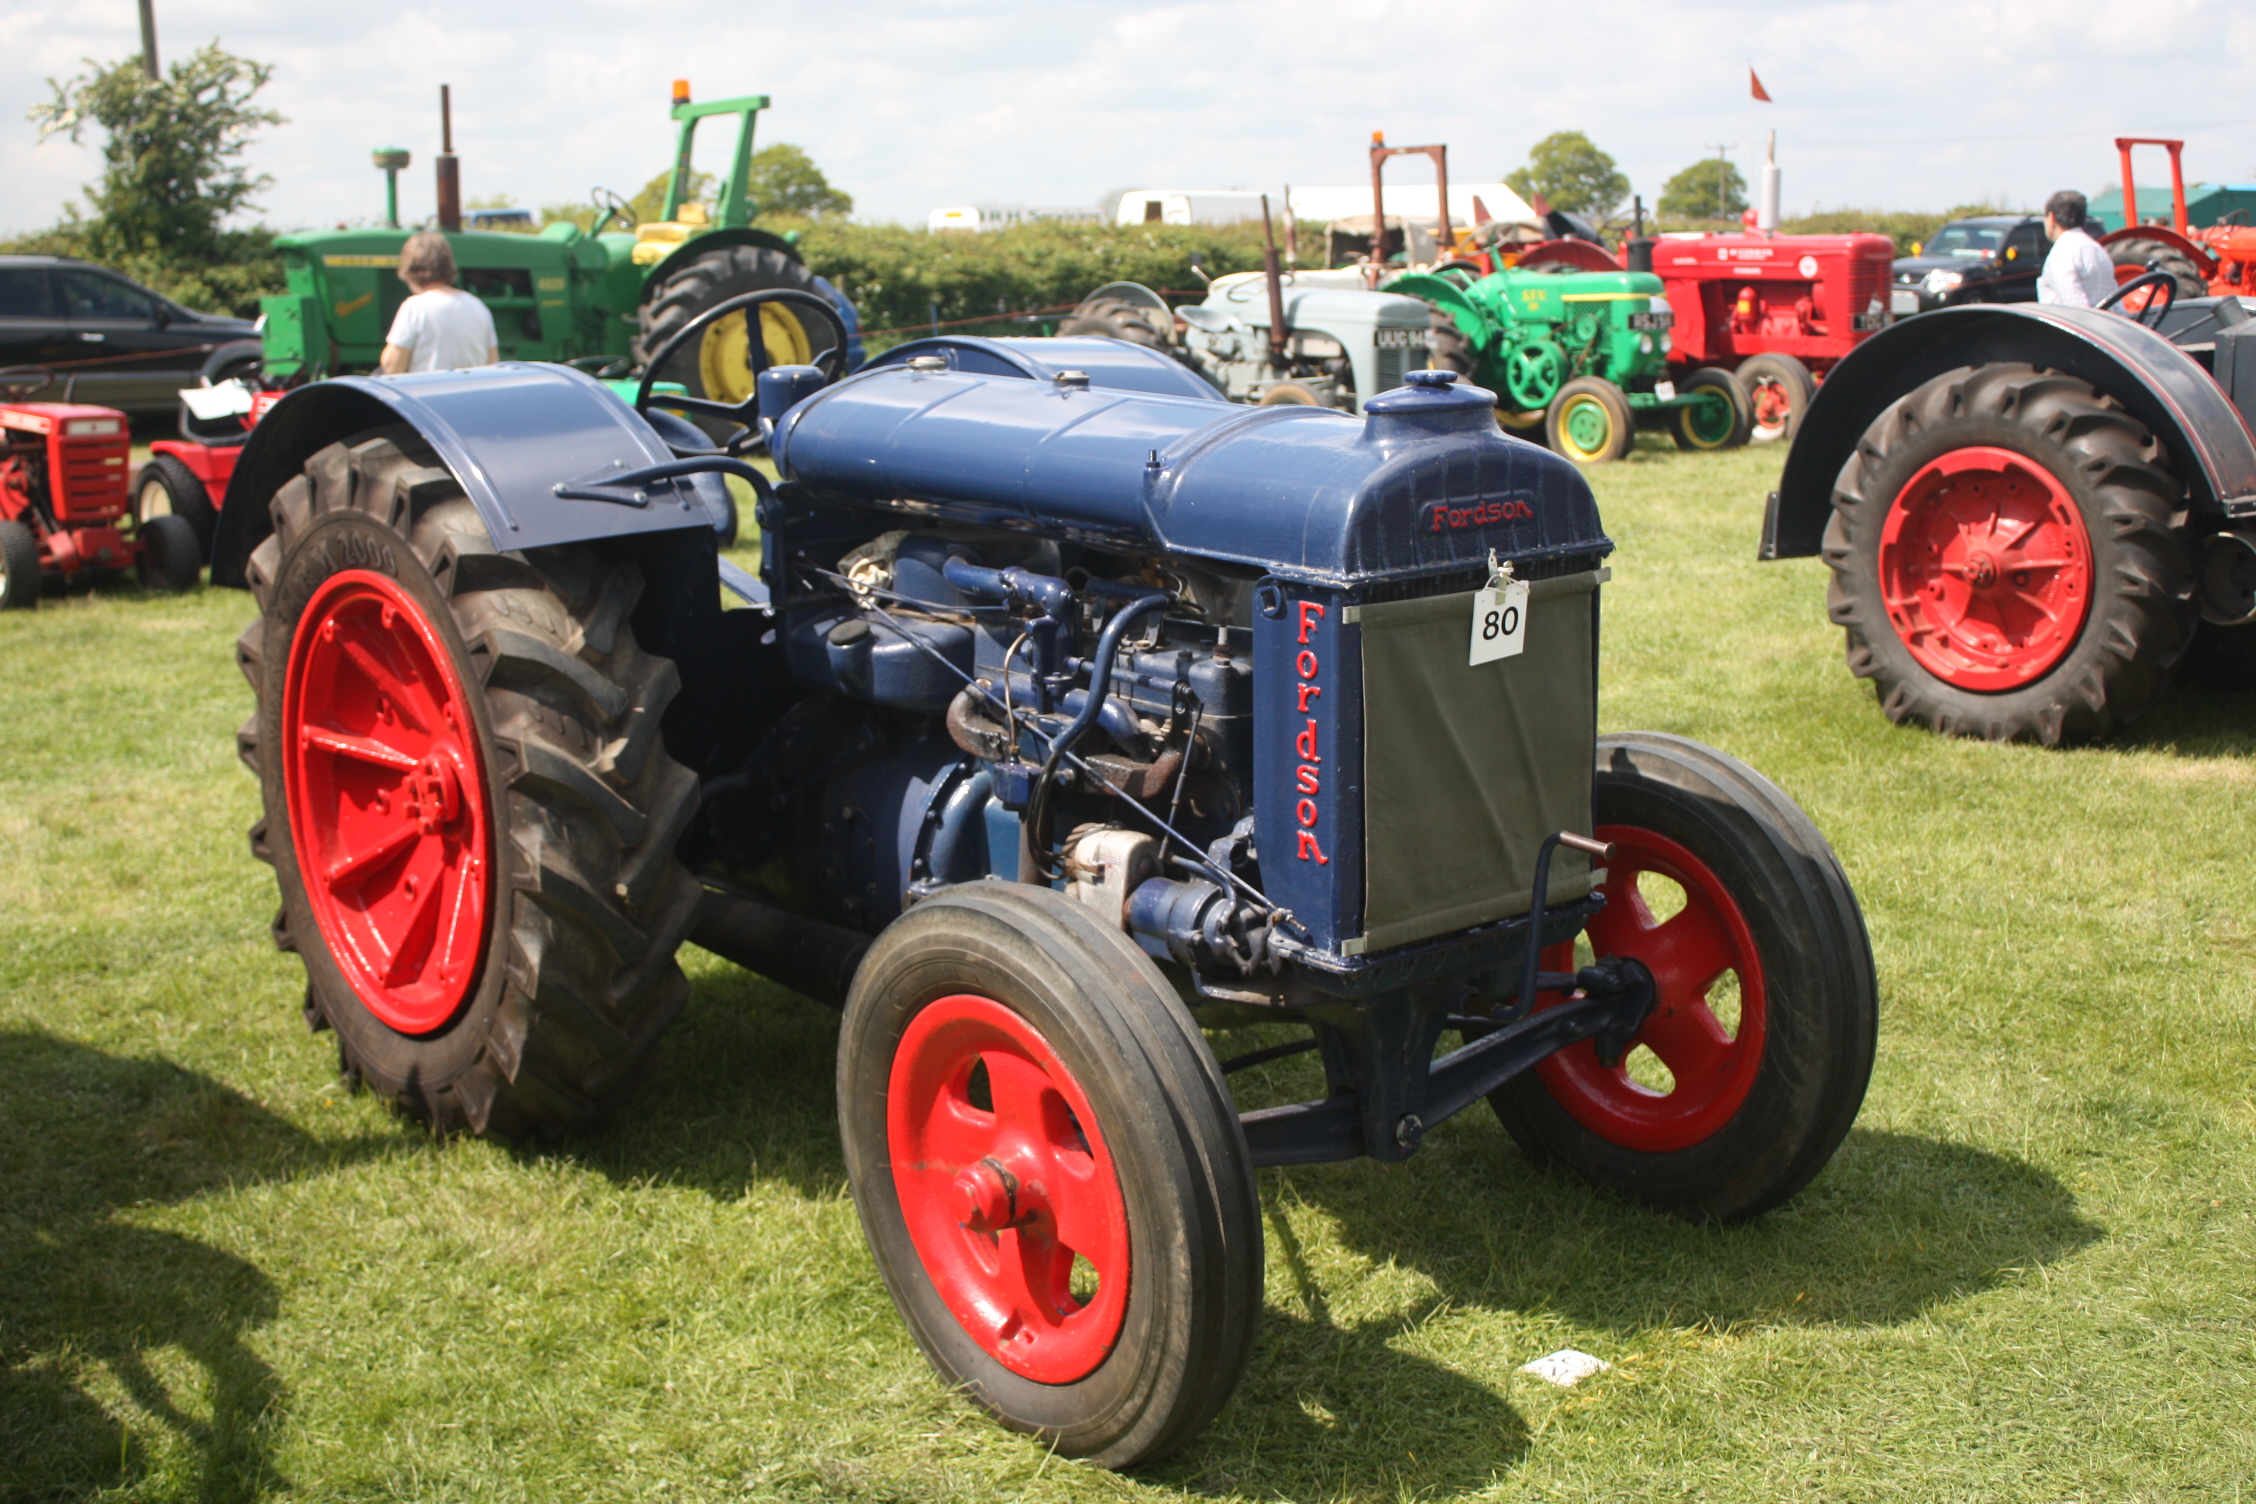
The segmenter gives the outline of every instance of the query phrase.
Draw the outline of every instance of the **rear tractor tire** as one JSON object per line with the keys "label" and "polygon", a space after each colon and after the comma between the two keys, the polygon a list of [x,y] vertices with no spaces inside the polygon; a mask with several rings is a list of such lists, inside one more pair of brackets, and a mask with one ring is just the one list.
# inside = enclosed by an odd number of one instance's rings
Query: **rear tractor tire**
{"label": "rear tractor tire", "polygon": [[[1634,957],[1651,969],[1657,992],[1654,1008],[1620,1060],[1608,1065],[1589,1041],[1568,1047],[1497,1089],[1490,1101],[1509,1132],[1530,1156],[1669,1213],[1695,1220],[1739,1220],[1773,1207],[1804,1187],[1832,1157],[1854,1120],[1868,1084],[1877,1042],[1877,992],[1869,941],[1852,889],[1828,844],[1794,802],[1754,770],[1722,753],[1682,737],[1632,732],[1600,739],[1594,787],[1595,835],[1617,846],[1601,890],[1608,902],[1586,931],[1594,957]],[[1560,946],[1545,958],[1553,970],[1572,970],[1573,946]]]}
{"label": "rear tractor tire", "polygon": [[639,649],[630,624],[641,574],[582,545],[499,553],[461,487],[408,430],[393,428],[320,450],[271,500],[277,530],[252,554],[248,574],[261,609],[238,642],[238,660],[259,701],[238,737],[242,757],[260,778],[265,815],[251,830],[253,852],[274,865],[282,897],[274,938],[304,961],[308,1025],[336,1030],[343,1071],[433,1128],[515,1138],[552,1133],[588,1118],[620,1088],[680,1007],[688,991],[674,954],[699,905],[700,887],[673,855],[697,799],[696,779],[665,754],[658,723],[679,682],[674,665]]}
{"label": "rear tractor tire", "polygon": [[1546,444],[1557,453],[1578,464],[1608,463],[1626,456],[1635,442],[1634,414],[1622,392],[1610,382],[1591,377],[1575,377],[1560,387],[1545,413],[1543,433]]}
{"label": "rear tractor tire", "polygon": [[1748,358],[1734,372],[1749,395],[1752,419],[1750,438],[1755,444],[1790,443],[1816,392],[1816,378],[1804,363],[1789,355],[1767,353]]}
{"label": "rear tractor tire", "polygon": [[0,610],[37,608],[43,587],[37,538],[23,524],[10,520],[0,520]]}
{"label": "rear tractor tire", "polygon": [[[686,260],[650,291],[638,314],[640,328],[633,355],[640,364],[700,314],[726,300],[755,290],[788,289],[820,295],[813,273],[800,262],[773,248],[740,245],[714,249]],[[733,315],[709,325],[695,345],[680,352],[659,378],[681,382],[690,396],[741,404],[755,391],[746,319]],[[810,363],[830,347],[834,337],[827,322],[779,303],[767,303],[757,308],[767,365]]]}
{"label": "rear tractor tire", "polygon": [[2108,243],[2106,247],[2112,263],[2119,268],[2130,268],[2139,273],[2149,270],[2167,271],[2176,279],[2178,299],[2205,297],[2209,290],[2195,262],[2182,251],[2164,241],[2143,237],[2131,237]]}
{"label": "rear tractor tire", "polygon": [[2183,533],[2183,489],[2160,442],[2142,423],[2079,379],[2013,362],[1958,369],[1937,376],[1881,411],[1838,476],[1822,552],[1831,570],[1828,613],[1843,629],[1851,672],[1872,681],[1888,718],[1949,734],[2058,745],[2103,737],[2154,704],[2193,640],[2197,620],[2191,555]]}
{"label": "rear tractor tire", "polygon": [[1173,341],[1173,328],[1161,329],[1156,323],[1157,311],[1109,298],[1083,304],[1058,325],[1058,336],[1091,336],[1111,338],[1163,352],[1169,351]]}
{"label": "rear tractor tire", "polygon": [[969,883],[925,900],[882,932],[856,974],[841,1029],[837,1092],[846,1162],[866,1240],[903,1320],[941,1378],[1012,1428],[1038,1436],[1058,1454],[1121,1468],[1180,1448],[1221,1408],[1246,1368],[1261,1304],[1263,1257],[1257,1184],[1231,1096],[1202,1036],[1159,969],[1115,926],[1049,888]]}

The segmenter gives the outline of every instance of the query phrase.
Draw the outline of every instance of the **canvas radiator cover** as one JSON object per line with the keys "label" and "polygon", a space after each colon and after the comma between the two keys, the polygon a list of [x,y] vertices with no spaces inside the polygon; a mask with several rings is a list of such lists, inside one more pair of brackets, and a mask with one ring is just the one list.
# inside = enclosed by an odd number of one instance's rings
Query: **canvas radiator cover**
{"label": "canvas radiator cover", "polygon": [[[1525,648],[1519,655],[1475,666],[1469,663],[1474,592],[1365,605],[1361,610],[1365,743],[1365,950],[1374,952],[1528,912],[1537,850],[1544,837],[1561,830],[1590,833],[1596,736],[1594,609],[1601,570],[1530,582]],[[1589,859],[1562,847],[1552,858],[1547,903],[1580,898],[1592,889]]]}

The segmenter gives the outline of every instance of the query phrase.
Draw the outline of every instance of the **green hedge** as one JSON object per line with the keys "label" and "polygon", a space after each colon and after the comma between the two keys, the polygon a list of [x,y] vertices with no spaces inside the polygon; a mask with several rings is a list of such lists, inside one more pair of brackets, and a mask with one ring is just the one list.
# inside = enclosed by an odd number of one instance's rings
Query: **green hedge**
{"label": "green hedge", "polygon": [[[1038,327],[1011,322],[1005,315],[1070,306],[1101,284],[1122,279],[1188,294],[1201,286],[1189,262],[1198,254],[1209,276],[1261,268],[1263,241],[1260,224],[1196,227],[1035,224],[988,232],[930,231],[899,226],[817,222],[794,225],[763,220],[765,226],[800,229],[799,250],[809,266],[838,285],[855,304],[866,330],[900,332],[877,335],[871,342],[877,348],[929,331],[933,323],[958,324],[958,332],[990,334],[1039,332]],[[1302,244],[1322,246],[1320,230]]]}

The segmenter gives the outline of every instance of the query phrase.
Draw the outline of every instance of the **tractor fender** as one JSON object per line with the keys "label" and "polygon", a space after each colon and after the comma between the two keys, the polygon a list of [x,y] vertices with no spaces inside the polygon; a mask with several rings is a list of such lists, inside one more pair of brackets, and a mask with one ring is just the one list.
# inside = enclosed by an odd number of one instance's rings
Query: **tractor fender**
{"label": "tractor fender", "polygon": [[1494,327],[1459,287],[1443,278],[1426,274],[1413,273],[1393,278],[1384,288],[1386,292],[1416,298],[1447,312],[1476,350],[1487,345],[1495,332]]}
{"label": "tractor fender", "polygon": [[2159,242],[2187,256],[2205,279],[2214,277],[2217,267],[2217,258],[2211,249],[2181,234],[2173,228],[2159,225],[2132,225],[2109,233],[2098,238],[2102,248],[2123,240],[2142,239]]}
{"label": "tractor fender", "polygon": [[1812,557],[1819,552],[1837,478],[1870,424],[1889,404],[1946,370],[1991,363],[2025,363],[2083,379],[2141,421],[2163,442],[2195,512],[2234,517],[2256,514],[2256,437],[2213,378],[2183,350],[2132,319],[2109,311],[2053,305],[2018,304],[1947,307],[1906,319],[1869,336],[1830,370],[1798,426],[1777,491],[1769,497],[1758,558]]}
{"label": "tractor fender", "polygon": [[1509,264],[1513,269],[1531,271],[1544,266],[1558,266],[1581,272],[1615,273],[1625,270],[1625,263],[1608,254],[1603,247],[1581,239],[1555,239],[1539,243],[1518,254]]}
{"label": "tractor fender", "polygon": [[803,261],[796,246],[782,237],[771,232],[749,227],[714,229],[690,238],[645,271],[638,304],[647,302],[656,290],[681,264],[713,250],[742,245],[775,250],[795,261]]}
{"label": "tractor fender", "polygon": [[552,494],[559,482],[603,483],[606,476],[672,460],[673,453],[648,422],[597,380],[571,368],[549,364],[506,363],[469,370],[378,378],[341,377],[300,387],[269,409],[242,448],[214,539],[213,583],[242,587],[248,558],[274,527],[264,502],[325,446],[380,427],[407,424],[432,447],[473,503],[497,548],[515,550],[596,539],[710,528],[710,517],[687,482],[662,482],[646,487],[647,505],[564,499]]}

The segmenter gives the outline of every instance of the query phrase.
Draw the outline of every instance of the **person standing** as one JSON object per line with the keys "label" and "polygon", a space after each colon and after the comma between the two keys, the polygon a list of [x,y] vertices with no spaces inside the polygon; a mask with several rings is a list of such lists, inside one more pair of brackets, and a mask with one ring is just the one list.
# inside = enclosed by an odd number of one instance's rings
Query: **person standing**
{"label": "person standing", "polygon": [[412,235],[402,247],[398,275],[412,293],[402,304],[388,333],[378,368],[383,375],[461,369],[496,363],[498,359],[497,335],[491,313],[479,298],[454,286],[458,271],[447,238],[438,232],[424,231]]}
{"label": "person standing", "polygon": [[2041,270],[2038,289],[2040,303],[2094,308],[2113,293],[2117,285],[2113,263],[2104,248],[2085,230],[2087,203],[2084,195],[2069,189],[2054,193],[2047,202],[2044,219],[2045,232],[2052,245]]}

